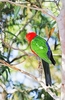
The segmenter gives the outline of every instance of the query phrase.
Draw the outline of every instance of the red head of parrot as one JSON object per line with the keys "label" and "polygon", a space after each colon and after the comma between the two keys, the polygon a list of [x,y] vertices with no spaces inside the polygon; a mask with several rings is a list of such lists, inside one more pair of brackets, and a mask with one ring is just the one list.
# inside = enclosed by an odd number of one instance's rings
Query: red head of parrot
{"label": "red head of parrot", "polygon": [[38,35],[34,32],[30,32],[26,34],[26,39],[30,42],[32,42],[30,41]]}

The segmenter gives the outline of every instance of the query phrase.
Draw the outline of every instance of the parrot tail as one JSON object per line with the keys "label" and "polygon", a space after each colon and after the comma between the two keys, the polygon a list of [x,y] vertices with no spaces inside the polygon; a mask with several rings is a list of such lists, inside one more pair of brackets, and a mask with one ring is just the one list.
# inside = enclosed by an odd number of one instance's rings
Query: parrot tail
{"label": "parrot tail", "polygon": [[52,53],[51,51],[50,59],[53,65],[57,64],[56,63],[53,57]]}
{"label": "parrot tail", "polygon": [[49,64],[42,59],[42,62],[44,70],[45,76],[46,86],[50,85],[51,87],[52,83],[51,80],[51,76],[49,66]]}

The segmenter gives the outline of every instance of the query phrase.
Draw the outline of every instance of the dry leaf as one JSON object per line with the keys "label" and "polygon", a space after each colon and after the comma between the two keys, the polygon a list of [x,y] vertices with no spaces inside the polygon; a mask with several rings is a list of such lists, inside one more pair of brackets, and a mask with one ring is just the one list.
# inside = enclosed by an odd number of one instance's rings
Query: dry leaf
{"label": "dry leaf", "polygon": [[49,39],[49,30],[47,26],[46,25],[45,30],[46,35]]}
{"label": "dry leaf", "polygon": [[49,39],[51,37],[53,32],[54,32],[55,28],[54,26],[50,31],[49,34]]}

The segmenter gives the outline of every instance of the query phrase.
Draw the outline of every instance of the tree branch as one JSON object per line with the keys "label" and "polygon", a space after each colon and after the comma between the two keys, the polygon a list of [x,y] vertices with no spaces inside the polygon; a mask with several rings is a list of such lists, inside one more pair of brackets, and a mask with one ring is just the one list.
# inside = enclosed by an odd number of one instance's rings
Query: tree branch
{"label": "tree branch", "polygon": [[50,10],[46,9],[42,9],[36,6],[37,7],[30,7],[31,6],[28,7],[27,5],[23,5],[22,3],[22,5],[18,3],[7,0],[0,0],[2,2],[7,2],[13,5],[18,6],[25,8],[29,7],[28,8],[31,9],[35,10],[40,11],[45,14],[49,16],[55,20],[56,20],[56,18],[52,13]]}
{"label": "tree branch", "polygon": [[62,80],[61,93],[61,100],[64,100],[65,98],[65,0],[61,0],[62,4],[62,6],[59,16],[57,18],[57,22],[59,30],[60,40],[61,44],[62,56],[62,65],[61,70],[62,74],[61,72],[62,77],[61,82]]}

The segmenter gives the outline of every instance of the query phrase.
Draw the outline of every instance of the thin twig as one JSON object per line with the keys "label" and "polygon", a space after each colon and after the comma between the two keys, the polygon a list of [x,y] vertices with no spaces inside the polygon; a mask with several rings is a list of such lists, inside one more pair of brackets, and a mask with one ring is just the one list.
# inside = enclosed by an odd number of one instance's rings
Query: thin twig
{"label": "thin twig", "polygon": [[23,57],[27,55],[22,55],[20,56],[15,58],[10,61],[10,63],[11,63],[22,58]]}
{"label": "thin twig", "polygon": [[54,2],[56,5],[59,11],[60,11],[59,4],[59,2],[61,1],[57,0],[58,1],[54,0]]}

